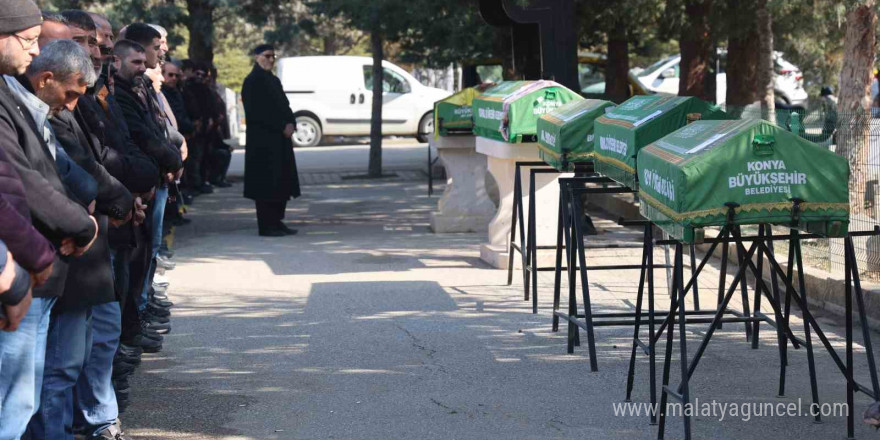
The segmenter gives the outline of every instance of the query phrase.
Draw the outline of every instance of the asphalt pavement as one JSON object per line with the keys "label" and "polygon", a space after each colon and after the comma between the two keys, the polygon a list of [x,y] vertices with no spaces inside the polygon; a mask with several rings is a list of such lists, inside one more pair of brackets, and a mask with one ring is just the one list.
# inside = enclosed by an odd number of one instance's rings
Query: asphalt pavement
{"label": "asphalt pavement", "polygon": [[[507,287],[505,271],[489,268],[478,259],[483,234],[432,234],[427,221],[438,200],[427,197],[425,181],[399,179],[306,185],[303,197],[289,204],[288,221],[300,234],[281,238],[258,238],[253,203],[241,198],[241,184],[197,199],[189,214],[193,224],[175,230],[176,269],[170,272],[173,328],[158,355],[145,355],[142,366],[132,379],[132,405],[121,418],[126,431],[138,439],[656,439],[656,428],[644,417],[614,415],[614,405],[622,402],[632,338],[631,327],[597,329],[599,372],[590,372],[585,346],[567,355],[565,332],[550,332],[552,274],[541,273],[538,315],[522,300],[521,277]],[[763,325],[759,350],[751,350],[741,324],[724,326],[710,345],[691,383],[691,398],[748,406],[765,403],[808,406],[810,399],[805,350],[791,350],[786,397],[775,397],[779,364],[775,331]],[[809,416],[757,417],[699,415],[694,419],[695,439],[837,439],[845,437],[844,419],[837,415],[815,425]],[[638,282],[638,272],[590,272],[595,310],[631,310]],[[843,402],[844,381],[827,354],[816,346],[822,402]],[[354,161],[345,146],[298,152],[302,172],[316,172],[318,164]],[[639,248],[590,252],[596,264],[639,260]],[[714,261],[699,280],[704,304],[714,304],[719,272]],[[648,402],[647,357],[638,357],[634,402]],[[859,420],[870,400],[856,394],[857,438],[870,439],[878,435]],[[828,317],[819,318],[840,351],[843,329]],[[405,162],[417,147],[390,147],[387,160]],[[860,380],[867,383],[864,350],[857,344],[856,370]],[[687,334],[692,355],[705,326],[693,326]],[[671,418],[666,438],[682,438],[680,417]],[[669,298],[660,292],[658,308]],[[673,379],[678,377],[678,363],[673,363]]]}

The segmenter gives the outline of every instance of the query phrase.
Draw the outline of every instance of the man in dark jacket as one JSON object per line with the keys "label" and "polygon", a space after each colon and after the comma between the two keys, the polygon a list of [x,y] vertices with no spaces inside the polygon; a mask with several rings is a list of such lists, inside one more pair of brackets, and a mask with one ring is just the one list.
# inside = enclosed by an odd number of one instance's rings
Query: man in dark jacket
{"label": "man in dark jacket", "polygon": [[[84,376],[89,383],[105,382],[106,378],[96,379],[107,373],[94,366],[101,364],[103,358],[96,353],[109,353],[109,349],[118,343],[118,349],[113,362],[112,380],[116,399],[106,399],[109,395],[100,387],[88,387],[77,385],[76,395],[79,402],[78,409],[81,419],[97,427],[114,420],[127,404],[127,398],[130,394],[126,378],[138,363],[142,347],[122,344],[122,330],[126,330],[125,341],[130,343],[139,334],[141,343],[162,346],[159,341],[141,337],[141,317],[138,313],[130,283],[132,254],[139,247],[145,251],[149,237],[143,225],[146,212],[140,210],[135,221],[121,228],[110,228],[111,258],[114,268],[116,293],[119,300],[118,309],[110,310],[111,304],[99,307],[122,315],[112,322],[108,319],[96,321],[102,314],[95,314],[95,307],[92,316],[93,328],[99,325],[107,330],[98,332],[110,335],[111,324],[122,326],[113,338],[93,338],[92,354],[84,370]],[[93,132],[109,146],[105,167],[133,193],[141,196],[135,199],[137,205],[151,204],[158,182],[159,171],[154,161],[140,150],[131,138],[123,115],[115,98],[113,82],[115,70],[112,52],[114,45],[112,27],[105,17],[99,14],[90,13],[98,29],[98,45],[105,56],[103,69],[94,93],[88,93],[78,104]],[[102,435],[118,438],[118,426],[109,426]],[[112,156],[119,156],[120,160],[115,160]],[[166,322],[158,325],[170,325]]]}
{"label": "man in dark jacket", "polygon": [[217,83],[217,70],[215,66],[210,66],[206,81],[212,100],[212,127],[208,144],[209,148],[206,157],[207,171],[206,175],[211,185],[223,188],[231,186],[226,177],[231,160],[232,148],[225,141],[231,137],[225,94],[225,88]]}
{"label": "man in dark jacket", "polygon": [[294,235],[296,231],[290,229],[282,222],[288,199],[299,197],[300,191],[291,139],[295,129],[295,119],[279,79],[270,72],[275,62],[274,47],[263,44],[254,49],[255,66],[244,82],[242,89],[242,98],[248,126],[245,156],[245,173],[244,196],[255,201],[260,236],[273,236]]}
{"label": "man in dark jacket", "polygon": [[203,65],[187,60],[187,65],[191,65],[194,72],[185,82],[183,90],[183,97],[186,111],[193,125],[193,131],[188,141],[190,152],[186,165],[186,185],[188,192],[194,195],[213,192],[213,188],[207,181],[207,159],[210,147],[209,142],[212,113],[212,99],[209,88],[205,83],[206,75],[206,69]]}
{"label": "man in dark jacket", "polygon": [[[62,300],[52,313],[71,315],[79,313],[84,307],[88,312],[91,347],[85,351],[89,355],[83,361],[79,380],[68,381],[63,389],[54,390],[66,392],[75,381],[74,393],[76,401],[73,420],[82,422],[73,429],[97,437],[113,437],[112,432],[120,432],[114,425],[119,413],[112,382],[113,363],[121,332],[121,304],[118,300],[121,286],[113,286],[118,281],[127,285],[127,275],[112,277],[96,277],[94,269],[83,274],[91,273],[80,290],[94,293],[76,302]],[[69,148],[87,152],[126,188],[119,192],[150,193],[157,183],[158,169],[131,141],[127,134],[119,131],[120,124],[110,111],[110,94],[104,61],[109,61],[102,57],[97,69],[98,81],[79,99],[75,110],[62,112],[52,123],[63,145],[75,145]],[[108,241],[108,256],[101,260],[100,274],[119,258],[122,265],[128,262],[125,254],[131,251],[132,225],[116,223],[109,228],[112,241]],[[112,47],[112,40],[107,41],[105,33],[97,33],[97,23],[92,21],[93,16],[80,11],[64,11],[64,15],[78,32],[88,34],[88,42],[96,34],[98,45]],[[123,236],[128,238],[128,242],[120,242]],[[141,212],[138,224],[144,219]],[[47,420],[56,420],[50,415]]]}
{"label": "man in dark jacket", "polygon": [[193,135],[194,129],[193,124],[187,111],[186,106],[181,88],[182,84],[181,71],[180,67],[174,62],[165,62],[162,67],[164,82],[162,85],[162,91],[170,105],[178,124],[178,131],[188,139]]}
{"label": "man in dark jacket", "polygon": [[[8,76],[0,84],[0,147],[18,174],[24,187],[27,206],[35,227],[63,253],[70,255],[86,253],[97,234],[97,223],[85,209],[69,198],[57,172],[55,162],[41,136],[37,134],[34,123],[27,113],[21,111],[7,84]],[[56,254],[53,271],[46,284],[33,290],[34,301],[17,332],[0,332],[0,346],[4,347],[1,361],[4,368],[0,380],[0,417],[4,422],[0,426],[0,438],[19,438],[24,433],[27,423],[34,411],[42,380],[42,370],[45,357],[45,340],[49,322],[49,312],[56,297],[62,293],[68,265]],[[40,32],[41,12],[31,0],[9,0],[0,11],[0,73],[20,76],[38,53],[37,41]]]}
{"label": "man in dark jacket", "polygon": [[[141,33],[152,39],[155,44],[148,50],[137,42],[124,40],[117,42],[114,48],[118,70],[115,78],[116,100],[120,105],[133,138],[140,148],[157,162],[165,182],[171,182],[183,172],[180,152],[169,142],[164,115],[152,95],[151,86],[146,84],[143,76],[146,69],[158,61],[157,47],[161,37],[157,31],[147,25],[132,24],[127,28],[126,37],[138,38]],[[154,201],[148,212],[145,224],[146,238],[132,254],[130,288],[141,312],[147,309],[149,301],[149,293],[155,271],[155,258],[161,245],[162,219],[169,188],[164,184],[156,193]],[[127,323],[123,329],[122,343],[138,344],[138,334],[134,331],[129,331]],[[150,347],[150,351],[159,351],[160,345]]]}
{"label": "man in dark jacket", "polygon": [[[40,409],[29,425],[35,438],[61,438],[73,427],[64,425],[73,420],[72,408],[67,404],[67,397],[76,383],[91,347],[90,343],[92,306],[98,306],[116,301],[111,268],[107,233],[109,222],[119,227],[130,219],[133,200],[129,191],[106,171],[98,159],[104,157],[103,148],[91,134],[83,129],[84,123],[81,113],[75,107],[79,98],[95,81],[97,76],[88,52],[72,40],[57,40],[42,48],[40,57],[35,58],[21,82],[50,107],[54,115],[51,124],[56,137],[73,159],[98,182],[98,196],[96,200],[96,217],[100,226],[98,239],[88,254],[71,263],[64,294],[53,308],[47,343],[47,352]],[[106,361],[106,386],[110,388],[109,371],[113,356],[112,351]]]}

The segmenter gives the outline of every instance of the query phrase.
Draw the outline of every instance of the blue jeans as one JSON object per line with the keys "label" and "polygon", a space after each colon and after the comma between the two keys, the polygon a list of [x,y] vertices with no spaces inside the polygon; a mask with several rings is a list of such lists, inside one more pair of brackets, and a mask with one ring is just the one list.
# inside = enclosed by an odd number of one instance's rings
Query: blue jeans
{"label": "blue jeans", "polygon": [[112,369],[114,357],[118,347],[121,330],[121,310],[117,301],[91,307],[91,324],[87,338],[91,343],[87,348],[83,370],[74,389],[75,397],[74,421],[76,426],[85,430],[87,434],[97,434],[112,425],[118,416],[118,408],[112,381]]}
{"label": "blue jeans", "polygon": [[29,421],[40,404],[40,392],[42,384],[47,335],[50,318],[50,311],[56,300],[55,298],[34,298],[28,312],[15,332],[0,332],[0,440],[16,440],[24,434]]}
{"label": "blue jeans", "polygon": [[161,188],[157,189],[153,202],[151,240],[152,255],[148,275],[145,279],[143,289],[140,298],[136,299],[139,313],[145,309],[149,300],[149,293],[153,280],[156,269],[156,263],[155,259],[161,246],[163,233],[163,223],[165,208],[169,195],[169,188],[165,184]]}
{"label": "blue jeans", "polygon": [[30,421],[29,430],[33,439],[44,440],[73,440],[72,428],[73,424],[73,389],[81,374],[86,357],[87,349],[90,345],[89,337],[89,310],[53,313],[49,327],[45,360],[45,367],[41,398],[41,403],[36,414]]}

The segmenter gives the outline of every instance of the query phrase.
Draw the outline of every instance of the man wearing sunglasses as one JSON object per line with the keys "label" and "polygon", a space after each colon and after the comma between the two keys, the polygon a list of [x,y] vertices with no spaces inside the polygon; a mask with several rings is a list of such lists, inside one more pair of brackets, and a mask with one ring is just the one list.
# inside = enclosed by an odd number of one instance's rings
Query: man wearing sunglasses
{"label": "man wearing sunglasses", "polygon": [[295,234],[296,230],[288,228],[283,222],[288,199],[301,196],[292,143],[296,121],[280,81],[271,71],[275,65],[276,55],[273,45],[263,44],[254,49],[255,66],[244,82],[242,89],[242,98],[248,125],[245,156],[245,177],[244,196],[255,201],[256,206],[259,235],[276,237]]}

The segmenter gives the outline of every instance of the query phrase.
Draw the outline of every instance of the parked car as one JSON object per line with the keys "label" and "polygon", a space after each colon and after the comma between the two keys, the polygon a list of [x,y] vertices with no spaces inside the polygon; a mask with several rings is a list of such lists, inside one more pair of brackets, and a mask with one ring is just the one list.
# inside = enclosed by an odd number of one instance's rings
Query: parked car
{"label": "parked car", "polygon": [[[372,58],[349,56],[282,57],[277,64],[277,72],[297,120],[297,130],[294,136],[294,145],[301,147],[318,145],[323,136],[369,136],[372,111]],[[414,136],[425,143],[429,134],[433,133],[433,106],[435,102],[450,95],[448,91],[424,86],[405,70],[389,62],[383,62],[384,75],[383,90],[383,135]]]}
{"label": "parked car", "polygon": [[[774,81],[774,87],[778,103],[788,107],[805,107],[808,97],[807,93],[803,87],[803,75],[798,67],[783,59],[781,52],[775,52],[774,63],[776,73]],[[660,93],[677,94],[679,90],[680,67],[681,55],[675,55],[670,57],[660,60],[639,73],[638,78],[648,89]],[[716,80],[716,103],[723,104],[726,100],[726,50],[719,50],[718,64]]]}
{"label": "parked car", "polygon": [[[580,53],[578,61],[578,70],[579,82],[581,89],[581,94],[587,98],[596,98],[601,99],[605,97],[605,70],[607,62],[607,58],[604,54],[590,53]],[[637,71],[633,68],[628,75],[628,80],[630,92],[630,96],[650,94],[653,93],[639,81],[636,75]]]}

